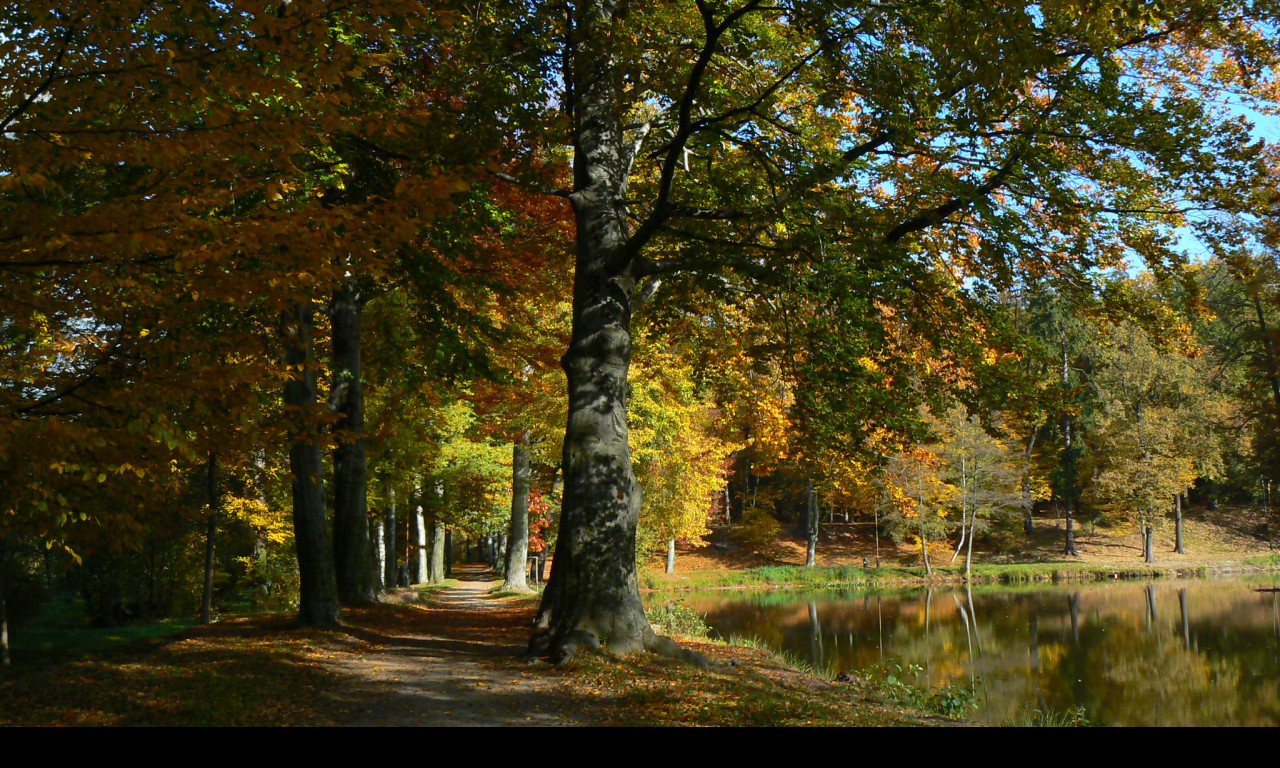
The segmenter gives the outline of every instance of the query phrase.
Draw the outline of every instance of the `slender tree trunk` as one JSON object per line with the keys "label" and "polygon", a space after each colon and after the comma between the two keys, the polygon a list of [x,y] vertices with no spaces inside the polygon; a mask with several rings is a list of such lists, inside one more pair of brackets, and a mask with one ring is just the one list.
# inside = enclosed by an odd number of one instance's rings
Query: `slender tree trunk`
{"label": "slender tree trunk", "polygon": [[385,539],[384,547],[386,554],[384,562],[384,581],[388,589],[397,586],[398,559],[397,546],[397,514],[395,494],[394,488],[388,483],[384,487],[384,495],[387,500]]}
{"label": "slender tree trunk", "polygon": [[11,659],[7,601],[9,589],[9,551],[4,541],[0,537],[0,666],[7,668],[11,666]]}
{"label": "slender tree trunk", "polygon": [[207,625],[212,623],[212,604],[215,558],[215,541],[220,502],[217,474],[216,452],[210,452],[207,461],[207,479],[208,516],[206,523],[206,537],[204,575],[201,608],[201,624]]}
{"label": "slender tree trunk", "polygon": [[1145,527],[1144,535],[1145,563],[1154,563],[1153,528],[1149,521],[1144,521],[1144,529]]}
{"label": "slender tree trunk", "polygon": [[1183,536],[1183,525],[1182,502],[1183,497],[1180,492],[1175,495],[1175,552],[1179,554],[1185,554]]}
{"label": "slender tree trunk", "polygon": [[675,574],[676,551],[675,547],[676,543],[675,539],[670,539],[668,542],[666,561],[666,574]]}
{"label": "slender tree trunk", "polygon": [[971,508],[970,519],[970,528],[966,550],[965,571],[965,579],[967,583],[971,580],[972,547],[974,536],[974,530],[973,521],[977,511]]}
{"label": "slender tree trunk", "polygon": [[375,588],[380,593],[386,588],[384,577],[387,559],[386,544],[386,530],[384,518],[380,517],[370,522],[370,536],[374,546],[374,560]]}
{"label": "slender tree trunk", "polygon": [[962,456],[961,461],[961,511],[962,515],[960,523],[960,539],[952,558],[950,562],[953,565],[959,554],[964,548],[966,537],[966,521],[967,499],[966,459]]}
{"label": "slender tree trunk", "polygon": [[333,524],[335,564],[339,597],[343,605],[364,605],[374,602],[377,594],[367,511],[367,469],[364,441],[364,410],[360,342],[360,321],[363,301],[354,283],[348,282],[334,294],[331,304],[333,371],[334,386],[330,398],[330,407],[340,415],[333,427],[336,444],[333,454],[335,503]]}
{"label": "slender tree trunk", "polygon": [[[1064,447],[1062,459],[1063,463],[1063,486],[1060,493],[1064,498],[1066,509],[1066,529],[1064,554],[1070,556],[1078,556],[1074,534],[1074,516],[1077,491],[1076,484],[1076,468],[1071,420],[1069,414],[1065,413],[1061,416]],[[1070,371],[1065,331],[1063,331],[1061,338],[1061,383],[1065,397],[1070,387]]]}
{"label": "slender tree trunk", "polygon": [[423,518],[420,505],[413,505],[411,496],[411,507],[407,519],[407,530],[406,561],[409,581],[413,584],[420,583],[421,560],[424,555],[419,548],[422,536]]}
{"label": "slender tree trunk", "polygon": [[411,542],[414,552],[413,564],[411,568],[411,579],[414,584],[429,582],[429,575],[427,559],[427,541],[426,520],[422,504],[414,505],[411,519],[412,529]]}
{"label": "slender tree trunk", "polygon": [[440,518],[436,517],[433,523],[430,569],[428,580],[432,583],[441,583],[447,578],[447,533]]}
{"label": "slender tree trunk", "polygon": [[1074,504],[1071,500],[1067,500],[1066,505],[1066,528],[1064,554],[1071,556],[1079,556],[1077,550],[1075,541],[1074,526],[1075,515]]}
{"label": "slender tree trunk", "polygon": [[807,535],[806,558],[805,567],[814,567],[816,563],[816,548],[819,532],[820,521],[816,493],[811,479],[807,483],[806,512],[806,531]]}
{"label": "slender tree trunk", "polygon": [[922,524],[919,531],[920,535],[922,552],[922,558],[924,566],[926,570],[926,575],[931,577],[932,573],[928,552],[928,542]]}
{"label": "slender tree trunk", "polygon": [[961,513],[962,511],[962,518],[960,522],[960,538],[956,548],[951,559],[950,564],[954,564],[960,552],[964,550],[966,539],[966,511],[965,506],[962,502]]}
{"label": "slender tree trunk", "polygon": [[875,557],[875,566],[878,570],[881,564],[880,547],[879,524],[878,506],[873,510],[874,516],[874,535]]}
{"label": "slender tree trunk", "polygon": [[444,544],[443,553],[444,561],[443,565],[444,573],[444,578],[450,578],[452,575],[452,567],[454,559],[454,552],[453,533],[451,529],[446,528],[444,531]]}
{"label": "slender tree trunk", "polygon": [[293,497],[293,518],[300,579],[299,622],[310,626],[331,625],[341,622],[341,610],[337,593],[333,551],[328,529],[323,477],[322,437],[313,425],[317,401],[312,323],[313,309],[307,304],[299,304],[281,316],[286,350],[284,359],[292,375],[284,387],[285,410],[292,420],[290,455]]}
{"label": "slender tree trunk", "polygon": [[1034,497],[1032,491],[1032,456],[1040,425],[1035,425],[1032,430],[1023,453],[1023,469],[1021,481],[1021,499],[1024,515],[1024,534],[1030,538],[1034,533]]}

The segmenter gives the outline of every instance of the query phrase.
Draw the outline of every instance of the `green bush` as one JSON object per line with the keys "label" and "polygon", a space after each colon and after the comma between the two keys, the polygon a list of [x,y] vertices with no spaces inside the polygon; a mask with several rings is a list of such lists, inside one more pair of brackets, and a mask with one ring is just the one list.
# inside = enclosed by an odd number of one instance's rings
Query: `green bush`
{"label": "green bush", "polygon": [[646,612],[649,622],[658,633],[664,635],[675,635],[694,638],[709,638],[712,634],[710,627],[705,623],[703,615],[698,613],[684,603],[678,601],[651,607]]}

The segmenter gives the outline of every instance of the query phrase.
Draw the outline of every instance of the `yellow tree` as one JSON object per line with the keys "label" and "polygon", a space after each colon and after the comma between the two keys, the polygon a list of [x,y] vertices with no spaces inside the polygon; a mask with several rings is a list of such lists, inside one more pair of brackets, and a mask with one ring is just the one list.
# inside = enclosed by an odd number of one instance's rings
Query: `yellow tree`
{"label": "yellow tree", "polygon": [[660,544],[666,546],[666,571],[675,572],[675,545],[678,539],[701,545],[700,538],[708,532],[707,524],[715,493],[722,491],[729,457],[739,446],[720,437],[719,411],[697,390],[688,351],[669,344],[664,338],[646,339],[638,351],[634,370],[644,373],[633,381],[629,412],[632,419],[629,430],[634,470],[645,498],[638,526],[638,553],[653,552]]}

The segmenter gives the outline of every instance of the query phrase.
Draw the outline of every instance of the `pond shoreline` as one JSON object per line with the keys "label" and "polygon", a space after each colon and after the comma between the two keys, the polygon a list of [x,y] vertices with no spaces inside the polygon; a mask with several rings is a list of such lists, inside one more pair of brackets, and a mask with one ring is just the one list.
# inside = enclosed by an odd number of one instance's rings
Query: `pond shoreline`
{"label": "pond shoreline", "polygon": [[1254,573],[1280,573],[1280,554],[1236,560],[1176,565],[1054,562],[1050,563],[985,564],[973,566],[971,579],[964,578],[963,568],[952,566],[934,568],[933,575],[926,575],[923,568],[834,566],[824,567],[780,566],[738,570],[698,571],[672,576],[664,574],[641,574],[642,593],[680,592],[710,590],[795,589],[865,587],[953,586],[967,584],[1012,584],[1187,579],[1194,579]]}

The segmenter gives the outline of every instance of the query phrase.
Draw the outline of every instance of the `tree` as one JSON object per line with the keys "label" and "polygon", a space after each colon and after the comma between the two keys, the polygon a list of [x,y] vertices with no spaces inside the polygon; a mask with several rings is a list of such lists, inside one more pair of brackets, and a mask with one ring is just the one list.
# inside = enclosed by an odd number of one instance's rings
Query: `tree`
{"label": "tree", "polygon": [[960,510],[960,542],[952,559],[952,563],[961,550],[965,550],[965,577],[970,579],[973,541],[980,530],[1021,505],[1021,490],[1018,486],[1018,473],[1012,465],[1008,448],[1002,441],[992,436],[964,408],[952,408],[937,427],[943,442],[943,452],[952,483],[957,487]]}
{"label": "tree", "polygon": [[[1177,503],[1175,499],[1201,477],[1212,478],[1222,474],[1221,426],[1213,422],[1226,414],[1208,384],[1208,372],[1196,350],[1162,349],[1157,342],[1129,323],[1112,328],[1097,380],[1101,404],[1097,434],[1102,465],[1096,484],[1099,495],[1120,507],[1119,514],[1136,515],[1145,561],[1154,562],[1154,525]],[[1181,543],[1181,521],[1178,517],[1176,540]]]}
{"label": "tree", "polygon": [[[982,284],[984,274],[996,282],[1018,268],[1060,271],[1087,282],[1090,270],[1134,253],[1164,265],[1170,258],[1168,234],[1189,202],[1224,205],[1223,178],[1244,183],[1258,172],[1257,150],[1240,123],[1217,119],[1202,101],[1230,70],[1204,63],[1225,57],[1250,73],[1274,54],[1265,8],[1169,3],[1160,14],[1111,2],[977,5],[959,3],[733,4],[621,7],[608,0],[584,0],[566,7],[562,22],[541,37],[558,69],[554,104],[565,111],[574,158],[572,186],[555,191],[573,206],[577,238],[572,340],[563,361],[569,383],[569,418],[564,450],[565,494],[555,566],[540,610],[534,648],[562,659],[583,643],[622,652],[643,648],[671,651],[645,621],[634,574],[635,531],[640,508],[627,437],[626,396],[633,300],[655,276],[728,267],[782,283],[817,247],[816,232],[826,232],[849,261],[896,265],[906,287],[913,263],[939,256]],[[551,24],[551,12],[535,6],[512,26]],[[1184,84],[1176,98],[1159,98],[1151,87],[1166,80]],[[1129,77],[1140,68],[1159,77]]]}
{"label": "tree", "polygon": [[667,552],[667,573],[674,572],[676,540],[697,540],[708,532],[707,523],[714,493],[723,488],[726,462],[736,446],[718,437],[719,427],[712,405],[697,390],[688,351],[660,337],[644,339],[632,384],[629,411],[632,422],[629,429],[635,473],[645,500],[637,525],[638,552],[650,553],[660,546]]}

